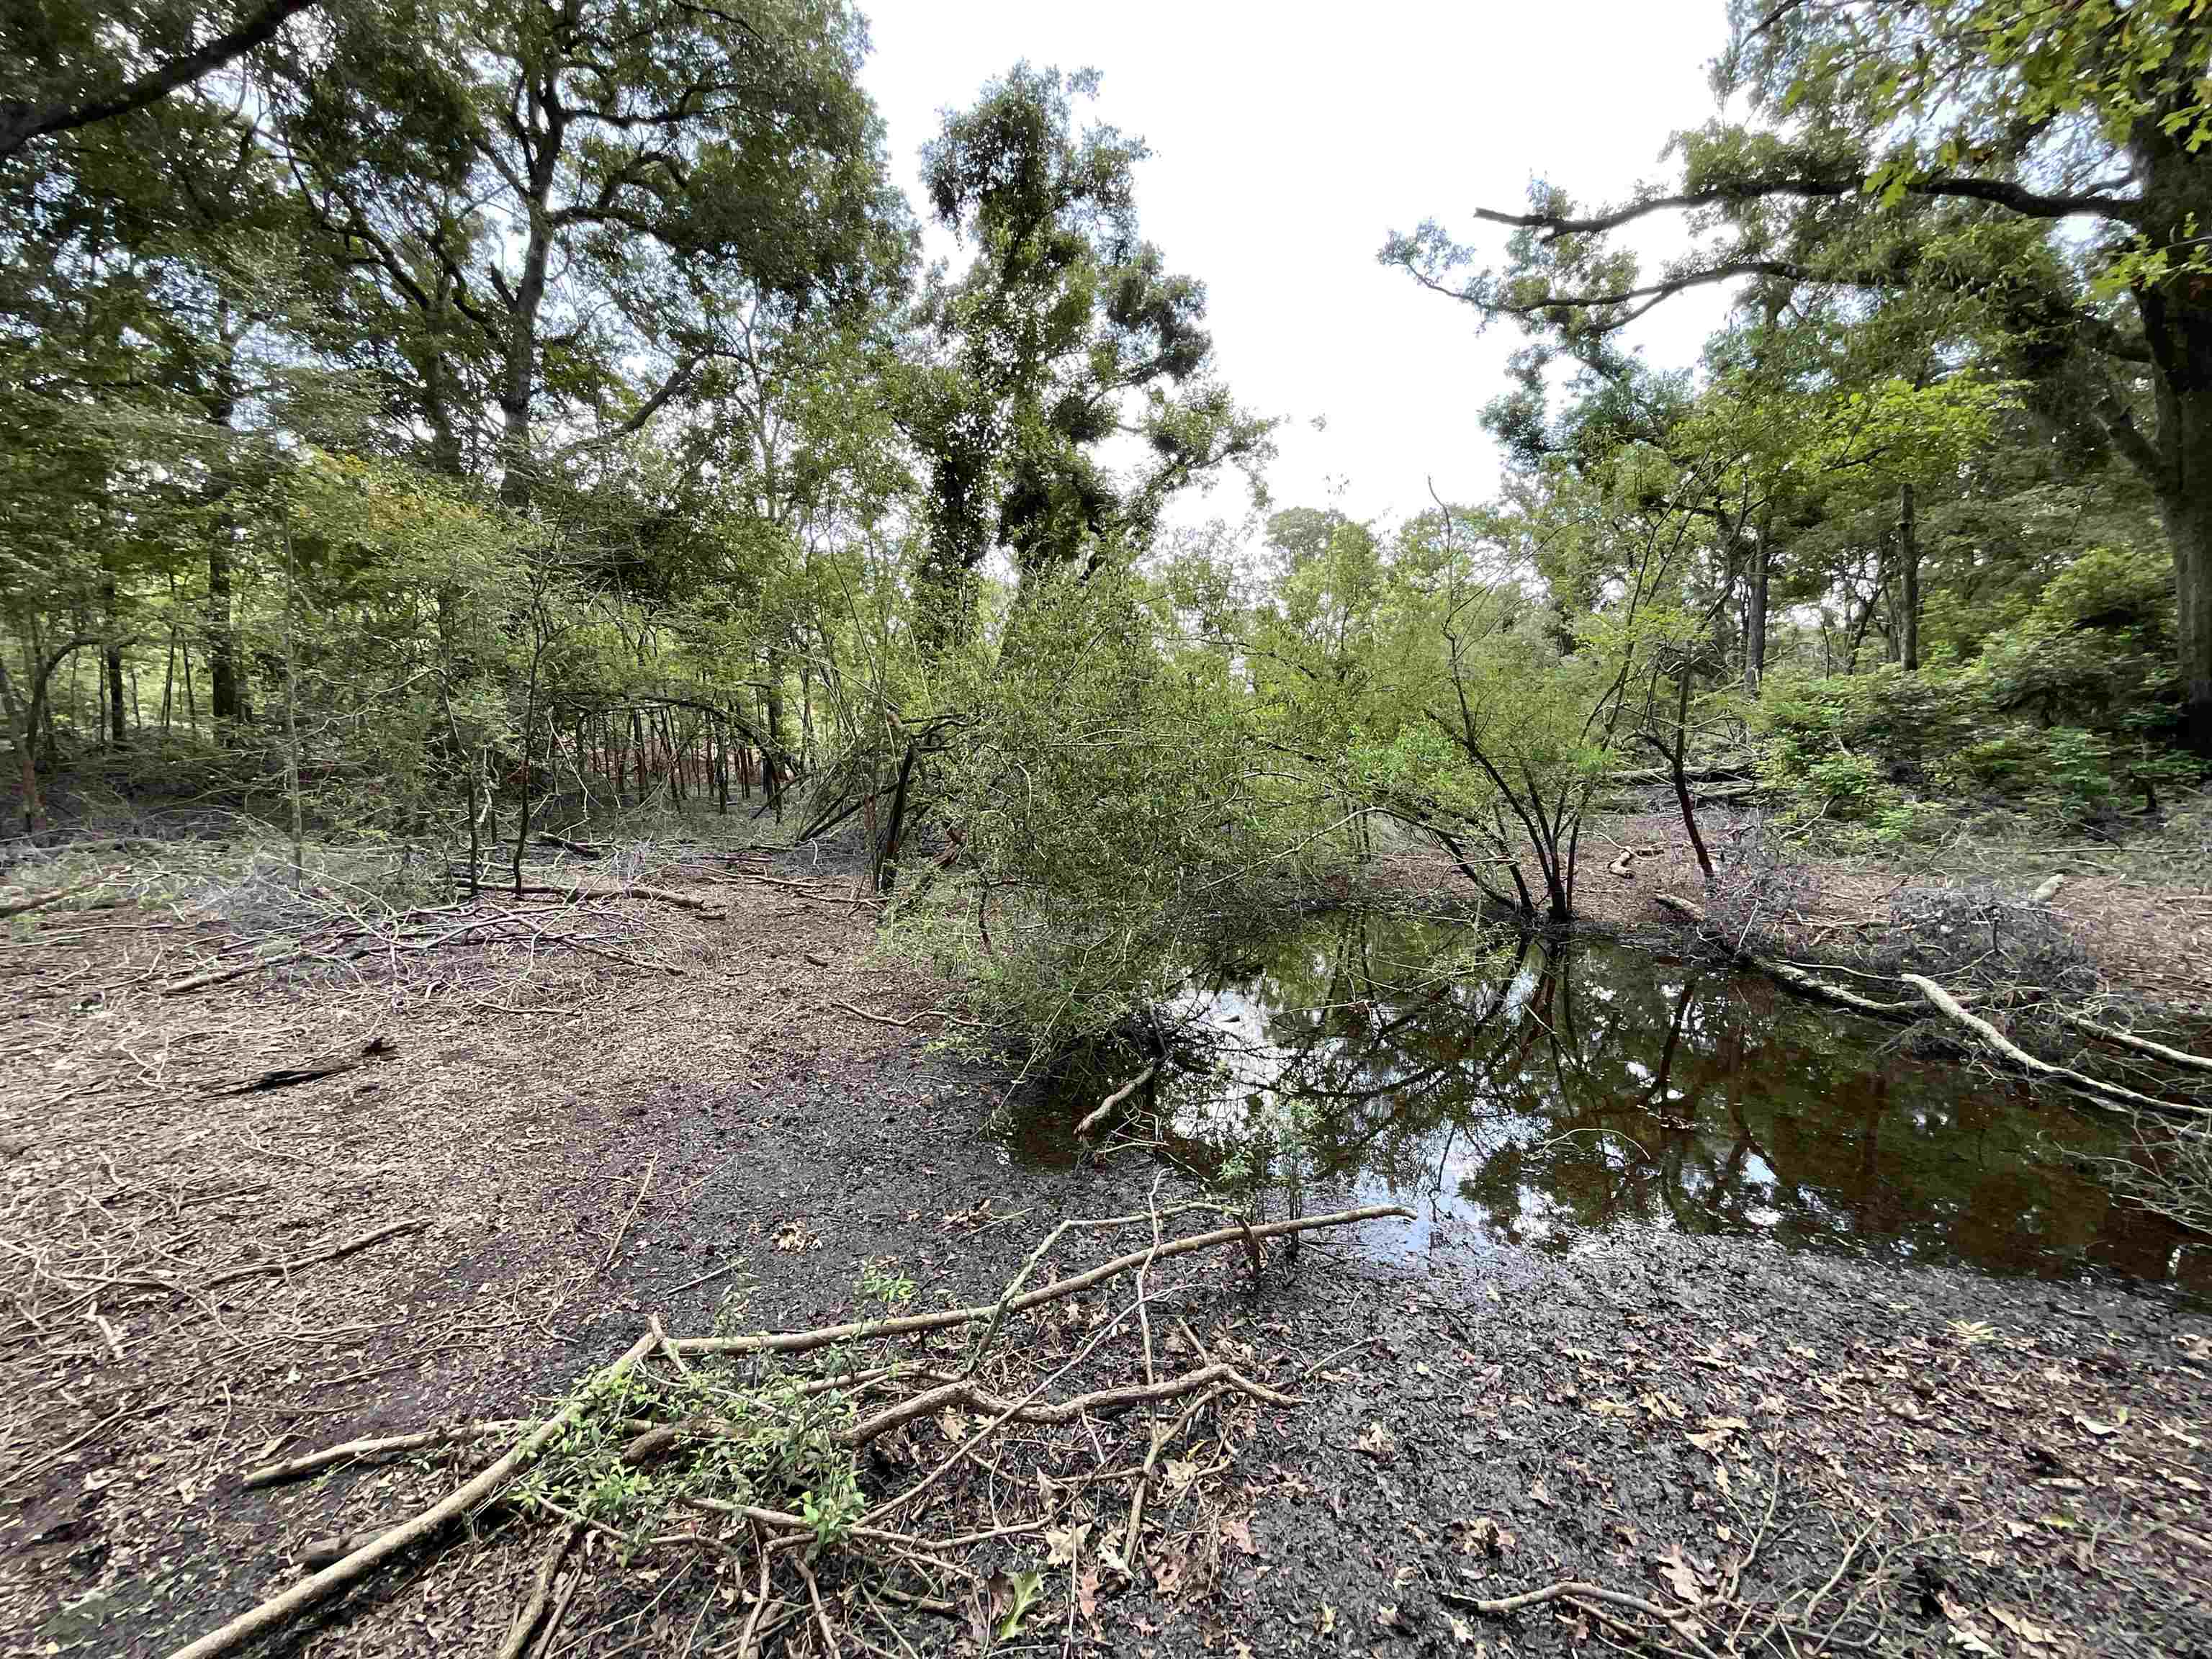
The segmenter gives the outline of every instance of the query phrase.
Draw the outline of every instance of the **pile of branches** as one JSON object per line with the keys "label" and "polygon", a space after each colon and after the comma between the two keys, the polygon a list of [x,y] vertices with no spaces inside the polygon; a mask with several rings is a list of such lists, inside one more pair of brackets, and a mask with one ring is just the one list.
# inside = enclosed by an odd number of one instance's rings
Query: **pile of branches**
{"label": "pile of branches", "polygon": [[[551,1523],[552,1536],[500,1650],[503,1659],[546,1653],[594,1558],[619,1564],[672,1553],[707,1565],[717,1586],[696,1613],[691,1639],[716,1615],[738,1625],[735,1652],[758,1656],[778,1640],[834,1653],[863,1643],[869,1622],[937,1615],[1001,1640],[1052,1620],[1093,1619],[1101,1593],[1142,1571],[1148,1521],[1189,1503],[1256,1431],[1258,1413],[1298,1406],[1291,1390],[1340,1355],[1262,1381],[1252,1351],[1219,1333],[1201,1340],[1178,1310],[1194,1287],[1165,1282],[1158,1270],[1172,1258],[1229,1246],[1264,1273],[1268,1240],[1409,1212],[1382,1206],[1170,1237],[1164,1223],[1212,1204],[1157,1205],[1141,1213],[1064,1223],[1042,1241],[992,1303],[798,1330],[671,1337],[659,1320],[532,1427],[500,1420],[347,1443],[246,1473],[245,1485],[261,1487],[441,1445],[512,1437],[503,1455],[429,1507],[384,1529],[309,1552],[328,1565],[172,1656],[213,1659],[280,1627],[463,1520],[499,1504]],[[1033,1288],[1042,1263],[1068,1232],[1149,1229],[1149,1245]],[[913,1286],[874,1277],[862,1283],[894,1304]],[[1163,1551],[1160,1571],[1185,1571],[1180,1552]]]}

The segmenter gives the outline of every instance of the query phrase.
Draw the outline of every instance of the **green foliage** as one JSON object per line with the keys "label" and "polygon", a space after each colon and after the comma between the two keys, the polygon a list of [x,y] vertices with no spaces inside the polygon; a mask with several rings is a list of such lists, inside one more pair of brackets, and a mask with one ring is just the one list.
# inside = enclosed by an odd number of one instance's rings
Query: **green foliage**
{"label": "green foliage", "polygon": [[994,651],[964,657],[954,705],[963,709],[935,765],[933,789],[961,838],[961,875],[940,884],[905,927],[911,946],[965,976],[985,1015],[1045,1050],[1109,1030],[1156,1001],[1184,970],[1215,912],[1229,904],[1238,884],[1265,864],[1269,848],[1221,653],[1161,646],[1172,635],[1164,592],[1141,574],[1117,563],[1085,580],[1073,569],[1039,572],[1025,581]]}
{"label": "green foliage", "polygon": [[[617,1379],[599,1375],[587,1387],[582,1412],[560,1433],[519,1484],[519,1497],[595,1521],[641,1544],[673,1504],[688,1497],[795,1510],[805,1516],[821,1545],[836,1543],[866,1510],[854,1454],[837,1437],[856,1416],[853,1400],[837,1389],[809,1389],[805,1376],[773,1365],[751,1376],[739,1364],[694,1363],[688,1371],[663,1373],[636,1367]],[[695,1420],[715,1425],[681,1442],[672,1455],[641,1468],[625,1460],[623,1451],[641,1432],[638,1424],[674,1425]]]}

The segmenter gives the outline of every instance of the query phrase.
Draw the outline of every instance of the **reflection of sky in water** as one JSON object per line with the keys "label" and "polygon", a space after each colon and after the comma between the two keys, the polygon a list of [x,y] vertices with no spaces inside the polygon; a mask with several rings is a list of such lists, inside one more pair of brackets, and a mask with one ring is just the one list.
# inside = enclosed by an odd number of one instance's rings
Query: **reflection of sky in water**
{"label": "reflection of sky in water", "polygon": [[[2003,1272],[2052,1273],[2089,1263],[2144,1277],[2169,1278],[2180,1236],[2159,1218],[2112,1205],[2088,1161],[2124,1150],[2114,1130],[2051,1097],[2035,1102],[1957,1067],[1896,1053],[1896,1031],[1791,1000],[1765,981],[1691,969],[1602,944],[1562,948],[1377,917],[1332,917],[1243,951],[1237,968],[1187,986],[1170,1010],[1215,1069],[1180,1072],[1158,1100],[1176,1137],[1251,1161],[1307,1207],[1394,1200],[1418,1211],[1389,1247],[1415,1253],[1446,1240],[1571,1249],[1620,1225],[1765,1234],[1793,1247],[1861,1249],[1895,1258],[1963,1261]],[[1093,1104],[1115,1063],[1067,1079],[1066,1104]],[[1062,1122],[1024,1139],[1048,1152],[1066,1136]],[[2182,1251],[2184,1276],[2202,1282],[2201,1252]]]}

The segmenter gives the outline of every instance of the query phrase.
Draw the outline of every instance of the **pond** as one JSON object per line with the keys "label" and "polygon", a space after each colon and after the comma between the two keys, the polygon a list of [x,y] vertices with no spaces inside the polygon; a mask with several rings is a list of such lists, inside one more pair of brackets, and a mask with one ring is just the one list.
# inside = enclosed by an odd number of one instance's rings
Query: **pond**
{"label": "pond", "polygon": [[[1565,1249],[1616,1229],[1654,1225],[1690,1233],[1765,1235],[1784,1245],[2045,1276],[2094,1269],[2212,1291],[2212,1261],[2172,1223],[2116,1200],[2099,1176],[2130,1146],[2127,1126],[1909,1048],[1900,1029],[1803,1001],[1759,977],[1595,940],[1561,942],[1442,922],[1348,913],[1315,920],[1246,944],[1189,983],[1174,1005],[1177,1062],[1141,1101],[1164,1147],[1221,1180],[1270,1184],[1309,1209],[1396,1200],[1418,1212],[1370,1247],[1412,1254],[1446,1241]],[[1073,1123],[1138,1067],[1127,1053],[1073,1063],[1009,1127],[1009,1147],[1023,1161],[1064,1162],[1076,1155]]]}

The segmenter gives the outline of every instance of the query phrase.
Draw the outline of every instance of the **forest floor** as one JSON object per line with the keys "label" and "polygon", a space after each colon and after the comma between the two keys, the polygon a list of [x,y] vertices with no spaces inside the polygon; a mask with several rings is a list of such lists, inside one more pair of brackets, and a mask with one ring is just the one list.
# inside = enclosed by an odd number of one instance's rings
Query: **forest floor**
{"label": "forest floor", "polygon": [[[744,1326],[814,1327],[860,1310],[862,1264],[915,1280],[915,1308],[991,1299],[1058,1220],[1146,1211],[1161,1171],[1140,1154],[1048,1170],[1012,1165],[991,1130],[1011,1073],[946,1047],[941,985],[873,954],[872,920],[803,854],[769,863],[694,862],[653,878],[718,911],[637,900],[599,908],[587,953],[544,936],[269,972],[163,995],[234,938],[153,904],[17,917],[0,950],[0,1239],[10,1306],[0,1316],[0,1655],[166,1654],[296,1579],[309,1540],[387,1523],[441,1496],[483,1458],[452,1449],[248,1491],[249,1465],[361,1435],[539,1411],[659,1319],[675,1334],[707,1333],[731,1284],[745,1285]],[[1418,1259],[1366,1252],[1349,1231],[1274,1249],[1257,1282],[1241,1253],[1182,1257],[1153,1287],[1199,1343],[1304,1401],[1219,1413],[1158,1486],[1133,1581],[1054,1565],[1026,1623],[878,1603],[832,1556],[821,1567],[830,1614],[781,1624],[776,1651],[1211,1654],[1601,1653],[1638,1621],[1689,1653],[1765,1633],[1805,1655],[1859,1636],[1891,1652],[2212,1654],[2212,1316],[2154,1291],[1788,1256],[1760,1241],[1622,1235],[1559,1257],[1440,1238]],[[529,1588],[550,1529],[491,1513],[368,1579],[269,1645],[316,1656],[494,1653]],[[749,1613],[740,1570],[699,1550],[652,1550],[625,1565],[586,1546],[592,1566],[547,1655],[737,1653]],[[988,1465],[950,1484],[986,1516],[1030,1494],[1118,1534],[1135,1418],[1091,1423],[1079,1470]],[[360,1050],[380,1036],[389,1054],[336,1074],[235,1093],[273,1069]],[[1468,1604],[1565,1580],[1600,1586],[1494,1618]],[[1075,1234],[1054,1255],[1069,1270],[1121,1247]],[[1008,1568],[1045,1565],[1045,1546],[1024,1535],[995,1545]],[[907,1454],[929,1462],[941,1429],[921,1424]],[[399,1223],[415,1224],[330,1260],[308,1260]],[[1665,1610],[1671,1630],[1608,1593]]]}

